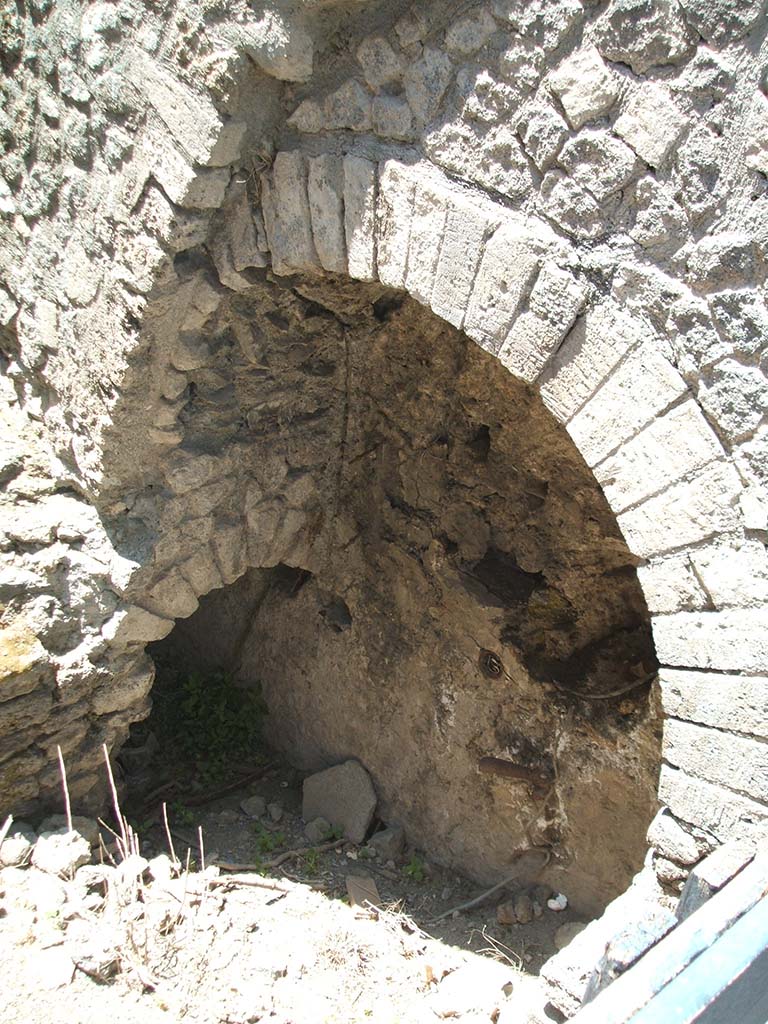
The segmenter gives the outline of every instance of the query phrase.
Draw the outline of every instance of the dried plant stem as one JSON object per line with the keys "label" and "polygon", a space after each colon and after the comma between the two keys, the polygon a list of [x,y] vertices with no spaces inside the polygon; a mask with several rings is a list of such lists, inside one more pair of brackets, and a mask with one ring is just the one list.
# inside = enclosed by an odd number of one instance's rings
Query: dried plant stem
{"label": "dried plant stem", "polygon": [[[453,907],[445,911],[432,920],[431,924],[435,924],[456,913],[471,909],[483,902],[484,900],[517,879],[518,875],[516,872],[483,892],[479,896]],[[526,849],[517,854],[517,857],[521,857],[524,853],[538,851],[545,855],[545,861],[540,870],[547,866],[551,858],[551,852],[549,849],[533,848],[530,851]]]}
{"label": "dried plant stem", "polygon": [[120,809],[118,796],[107,748],[106,743],[102,745],[106,766],[113,802],[113,806],[122,837],[122,852],[123,858],[127,857],[129,853],[129,843],[126,828],[126,824]]}
{"label": "dried plant stem", "polygon": [[1,847],[9,831],[13,821],[13,817],[10,813],[5,820],[0,828],[0,847]]}
{"label": "dried plant stem", "polygon": [[180,863],[177,858],[174,847],[170,828],[168,819],[166,802],[162,802],[162,811],[165,830],[171,856],[172,862],[175,866]]}
{"label": "dried plant stem", "polygon": [[73,831],[70,797],[68,787],[66,771],[61,747],[57,743],[57,753],[62,784],[64,798],[67,827],[68,832]]}
{"label": "dried plant stem", "polygon": [[198,826],[198,841],[200,856],[200,869],[203,873],[205,870],[205,858],[203,837],[202,828],[199,824]]}

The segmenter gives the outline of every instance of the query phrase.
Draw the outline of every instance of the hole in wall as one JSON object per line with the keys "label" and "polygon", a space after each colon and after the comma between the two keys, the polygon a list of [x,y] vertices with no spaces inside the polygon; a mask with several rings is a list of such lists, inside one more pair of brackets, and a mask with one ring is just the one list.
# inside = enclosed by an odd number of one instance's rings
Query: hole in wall
{"label": "hole in wall", "polygon": [[[534,848],[548,851],[547,881],[568,892],[574,905],[592,914],[625,888],[645,856],[645,833],[656,807],[656,782],[660,758],[659,714],[649,682],[656,667],[649,618],[631,556],[599,487],[570,440],[529,386],[511,377],[495,359],[402,294],[356,289],[351,303],[349,286],[303,282],[299,294],[264,283],[231,301],[206,328],[217,337],[231,337],[233,320],[243,319],[260,339],[259,365],[270,372],[257,378],[232,344],[211,344],[219,364],[195,373],[199,402],[184,412],[185,444],[226,449],[234,422],[253,424],[239,448],[243,482],[236,495],[257,480],[261,489],[248,549],[262,563],[201,600],[199,610],[150,651],[158,666],[157,700],[171,676],[163,666],[225,674],[229,685],[263,699],[263,741],[301,771],[313,771],[353,757],[366,766],[375,782],[380,820],[401,822],[411,842],[437,861],[485,883],[499,879],[518,850]],[[280,555],[258,545],[272,513],[298,526]],[[211,403],[225,376],[232,386],[225,402]],[[313,288],[322,290],[324,316],[314,316]],[[335,305],[344,309],[344,323],[327,313]],[[319,359],[327,370],[321,375],[309,370]]]}

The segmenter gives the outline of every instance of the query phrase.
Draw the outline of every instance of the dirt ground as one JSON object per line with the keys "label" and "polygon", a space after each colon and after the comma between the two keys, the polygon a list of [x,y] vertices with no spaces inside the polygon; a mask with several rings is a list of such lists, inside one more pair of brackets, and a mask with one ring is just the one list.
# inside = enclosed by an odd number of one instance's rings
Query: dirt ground
{"label": "dirt ground", "polygon": [[[311,851],[300,815],[302,775],[278,764],[257,779],[210,800],[210,792],[169,793],[168,810],[176,856],[190,871],[166,875],[168,847],[161,816],[137,800],[148,816],[139,822],[142,855],[150,861],[107,868],[107,882],[95,881],[84,867],[69,881],[29,868],[0,871],[0,968],[5,979],[3,1020],[33,1024],[58,1020],[79,1024],[109,1019],[116,1023],[189,1020],[209,1024],[312,1024],[373,1021],[389,1024],[443,1020],[528,1024],[550,1021],[536,972],[555,949],[554,932],[574,916],[545,908],[529,924],[501,925],[496,920],[496,905],[515,896],[515,883],[468,911],[440,916],[483,892],[480,886],[423,860],[418,851],[407,850],[399,862],[381,863],[367,848],[332,840]],[[373,878],[378,892],[378,907],[348,905],[347,876]],[[248,818],[239,805],[251,795],[263,796],[277,817]],[[201,872],[198,826],[202,833],[206,872]]]}

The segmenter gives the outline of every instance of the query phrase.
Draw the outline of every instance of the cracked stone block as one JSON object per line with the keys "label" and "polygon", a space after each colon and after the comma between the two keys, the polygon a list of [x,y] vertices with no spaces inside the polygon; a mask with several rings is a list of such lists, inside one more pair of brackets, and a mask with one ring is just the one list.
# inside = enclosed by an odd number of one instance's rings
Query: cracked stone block
{"label": "cracked stone block", "polygon": [[454,196],[447,214],[431,297],[431,306],[434,312],[459,329],[462,325],[486,242],[498,225],[498,220],[461,196]]}
{"label": "cracked stone block", "polygon": [[690,865],[696,863],[701,855],[700,846],[690,832],[685,830],[666,808],[662,808],[657,814],[649,827],[647,835],[648,842],[667,857],[682,865]]}
{"label": "cracked stone block", "polygon": [[552,164],[569,135],[567,124],[550,104],[539,101],[530,106],[518,123],[517,130],[526,151],[539,169],[543,172]]}
{"label": "cracked stone block", "polygon": [[413,175],[408,167],[392,159],[379,165],[376,226],[377,234],[376,254],[379,278],[382,284],[395,288],[404,288],[415,185]]}
{"label": "cracked stone block", "polygon": [[405,284],[406,290],[415,298],[426,305],[430,302],[449,203],[449,198],[446,192],[429,184],[417,184],[414,194],[408,256],[408,266]]}
{"label": "cracked stone block", "polygon": [[620,92],[620,85],[615,75],[610,71],[595,47],[591,46],[577,52],[550,74],[548,83],[560,100],[572,127],[579,128],[584,124],[608,112],[614,104]]}
{"label": "cracked stone block", "polygon": [[279,274],[289,274],[319,267],[319,262],[312,235],[311,218],[307,190],[307,172],[305,159],[299,151],[281,151],[276,156],[271,171],[262,175],[262,205],[267,235],[272,256],[273,269]]}

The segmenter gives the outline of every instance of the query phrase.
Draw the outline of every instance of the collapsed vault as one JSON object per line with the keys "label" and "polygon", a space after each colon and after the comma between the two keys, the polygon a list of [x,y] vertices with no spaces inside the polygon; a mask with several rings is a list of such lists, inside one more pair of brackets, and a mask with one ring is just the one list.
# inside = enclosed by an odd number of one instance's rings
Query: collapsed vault
{"label": "collapsed vault", "polygon": [[[189,447],[230,463],[233,443],[243,455],[240,485],[227,485],[260,538],[290,535],[290,543],[249,553],[250,570],[228,589],[217,589],[160,645],[179,662],[228,669],[245,685],[261,683],[269,710],[268,739],[301,768],[316,768],[351,755],[372,772],[385,817],[402,821],[413,841],[439,860],[483,879],[498,876],[521,850],[534,845],[553,854],[549,878],[569,890],[576,905],[593,912],[622,890],[643,860],[645,831],[653,814],[659,755],[658,715],[648,689],[656,664],[645,605],[629,553],[599,488],[568,437],[533,392],[468,339],[404,296],[370,285],[266,281],[223,304],[206,329],[214,361],[194,374],[181,418]],[[269,568],[278,560],[301,571],[293,577]],[[247,357],[236,339],[248,336]]]}

